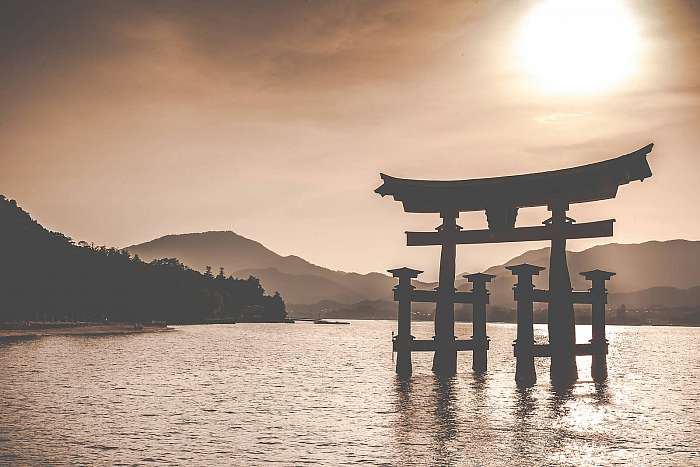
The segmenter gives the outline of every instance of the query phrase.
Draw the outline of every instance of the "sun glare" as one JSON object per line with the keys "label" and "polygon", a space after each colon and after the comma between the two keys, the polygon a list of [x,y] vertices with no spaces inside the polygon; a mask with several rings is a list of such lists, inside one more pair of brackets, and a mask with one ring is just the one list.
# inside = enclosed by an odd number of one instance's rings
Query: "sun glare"
{"label": "sun glare", "polygon": [[637,69],[640,49],[640,39],[633,15],[622,1],[610,0],[544,0],[535,6],[525,19],[517,43],[517,51],[521,65],[526,73],[532,76],[542,92],[550,94],[587,94],[605,91],[619,85]]}

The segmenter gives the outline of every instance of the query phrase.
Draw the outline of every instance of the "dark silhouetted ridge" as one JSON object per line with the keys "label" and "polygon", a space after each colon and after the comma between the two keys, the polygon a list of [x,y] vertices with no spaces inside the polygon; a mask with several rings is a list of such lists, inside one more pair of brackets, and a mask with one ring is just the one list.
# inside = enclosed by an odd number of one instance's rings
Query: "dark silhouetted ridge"
{"label": "dark silhouetted ridge", "polygon": [[[35,221],[13,201],[0,196],[0,313],[0,321],[53,320],[90,321],[165,321],[175,323],[198,323],[212,321],[283,321],[286,315],[285,305],[280,295],[267,295],[255,276],[238,279],[220,275],[216,277],[210,272],[202,273],[187,267],[171,255],[159,255],[147,263],[123,250],[74,242],[62,234],[48,231]],[[175,241],[174,236],[164,237],[163,242]]]}

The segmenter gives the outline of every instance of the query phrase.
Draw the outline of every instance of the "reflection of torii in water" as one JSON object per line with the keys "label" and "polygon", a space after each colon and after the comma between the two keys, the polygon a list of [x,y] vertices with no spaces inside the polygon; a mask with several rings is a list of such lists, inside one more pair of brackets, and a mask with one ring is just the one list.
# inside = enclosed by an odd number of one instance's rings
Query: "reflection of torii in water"
{"label": "reflection of torii in water", "polygon": [[[435,292],[413,291],[409,280],[421,272],[404,268],[393,270],[395,277],[405,277],[396,290],[397,300],[404,298],[404,317],[407,300],[410,318],[410,301],[436,301],[435,334],[432,344],[399,334],[396,338],[399,347],[409,352],[408,369],[410,374],[410,350],[434,350],[433,371],[442,374],[455,374],[457,350],[477,350],[475,342],[456,340],[454,334],[454,302],[468,303],[483,302],[485,292],[456,292],[454,288],[456,245],[550,240],[549,291],[536,291],[549,303],[548,324],[550,343],[546,352],[552,357],[551,371],[554,378],[576,378],[574,303],[566,257],[566,239],[613,236],[613,219],[579,224],[565,215],[570,204],[596,201],[614,198],[620,185],[652,176],[646,157],[654,146],[650,144],[632,153],[596,163],[560,170],[530,174],[469,180],[437,181],[403,179],[381,174],[383,184],[374,191],[383,196],[388,195],[401,202],[407,213],[438,213],[443,220],[436,232],[407,232],[407,246],[438,245],[442,247],[438,288]],[[541,226],[515,227],[518,208],[545,206],[553,213]],[[456,222],[460,212],[485,211],[489,229],[464,231]],[[580,296],[584,303],[590,303],[593,298]],[[487,338],[483,350],[488,348]]]}

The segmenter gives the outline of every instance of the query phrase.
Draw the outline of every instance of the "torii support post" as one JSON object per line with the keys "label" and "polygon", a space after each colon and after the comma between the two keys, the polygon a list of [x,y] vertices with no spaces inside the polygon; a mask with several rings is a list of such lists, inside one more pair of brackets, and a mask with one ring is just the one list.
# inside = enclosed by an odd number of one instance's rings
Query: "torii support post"
{"label": "torii support post", "polygon": [[514,297],[517,303],[517,338],[514,344],[514,349],[516,357],[516,385],[527,387],[533,386],[537,381],[534,363],[534,341],[533,318],[534,288],[532,278],[545,268],[524,263],[524,264],[505,267],[518,277],[518,281],[514,287]]}
{"label": "torii support post", "polygon": [[473,363],[472,367],[475,372],[480,373],[486,372],[488,367],[487,360],[487,355],[489,347],[489,340],[486,330],[486,306],[489,302],[489,295],[486,284],[497,276],[483,273],[476,273],[462,276],[472,283],[472,289],[473,299],[472,304],[473,316],[472,320],[473,330]]}
{"label": "torii support post", "polygon": [[553,232],[550,254],[549,281],[549,287],[550,299],[548,309],[548,329],[551,358],[550,374],[553,382],[568,382],[577,380],[577,372],[575,348],[576,343],[574,310],[571,291],[572,290],[566,255],[566,238],[565,229],[575,221],[566,216],[568,205],[564,203],[553,203],[547,208],[551,211],[552,217],[544,223],[550,225]]}
{"label": "torii support post", "polygon": [[[454,332],[454,306],[455,290],[454,283],[455,277],[456,243],[453,235],[442,235],[439,277],[439,284],[437,290],[437,299],[435,315],[435,350],[432,371],[441,376],[452,376],[456,374],[457,360],[457,351]],[[436,229],[441,233],[458,232],[462,228],[455,223],[459,213],[455,210],[441,212],[442,224]]]}
{"label": "torii support post", "polygon": [[594,380],[603,380],[607,378],[607,361],[608,343],[606,336],[605,308],[607,303],[607,296],[606,283],[615,273],[596,269],[595,270],[579,273],[591,282],[590,294],[592,307],[592,324],[591,335],[592,359],[591,374]]}
{"label": "torii support post", "polygon": [[395,339],[397,355],[396,368],[396,373],[402,377],[409,377],[412,372],[411,352],[414,338],[411,334],[411,294],[415,287],[411,285],[411,279],[416,278],[422,271],[412,269],[404,267],[387,271],[399,279],[399,283],[394,289],[396,295],[398,299],[398,333]]}

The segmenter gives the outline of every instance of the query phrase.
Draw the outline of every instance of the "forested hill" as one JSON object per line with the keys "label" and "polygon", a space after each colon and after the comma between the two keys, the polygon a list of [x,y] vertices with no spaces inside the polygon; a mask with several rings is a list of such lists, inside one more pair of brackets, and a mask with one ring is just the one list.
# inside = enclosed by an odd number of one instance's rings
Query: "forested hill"
{"label": "forested hill", "polygon": [[289,304],[312,304],[324,300],[332,300],[339,303],[355,303],[365,299],[379,299],[392,300],[395,279],[385,274],[376,273],[362,274],[332,270],[312,263],[294,255],[284,256],[280,255],[254,240],[242,236],[230,231],[211,231],[209,232],[169,235],[144,243],[126,247],[126,250],[147,260],[164,257],[174,257],[196,270],[203,271],[207,265],[223,267],[236,277],[246,277],[252,275],[259,278],[264,287],[281,292]]}
{"label": "forested hill", "polygon": [[219,273],[215,278],[210,271],[200,273],[185,266],[176,259],[157,259],[147,264],[125,251],[112,248],[96,247],[83,242],[76,244],[63,234],[49,231],[34,220],[12,200],[0,195],[0,321],[38,320],[123,321],[145,322],[154,320],[172,323],[196,323],[214,320],[281,321],[286,317],[285,305],[279,294],[266,295],[257,278],[237,279]]}

